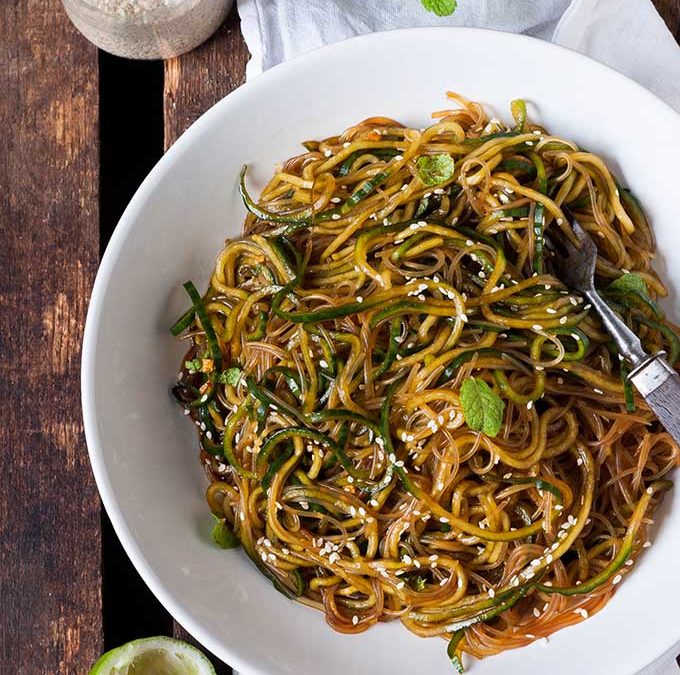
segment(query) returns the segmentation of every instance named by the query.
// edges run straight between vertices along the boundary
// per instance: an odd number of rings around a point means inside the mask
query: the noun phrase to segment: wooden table
[[[158,604],[130,565],[102,511],[88,461],[83,434],[79,390],[80,347],[89,294],[101,254],[118,217],[134,190],[162,153],[204,111],[243,82],[248,55],[241,36],[235,10],[212,40],[188,55],[162,63],[128,62],[99,52],[70,25],[58,0],[4,0],[0,9],[0,263],[0,483],[0,674],[26,675],[83,674],[102,651],[136,637],[165,634],[191,639]],[[676,38],[680,38],[680,1],[654,0]],[[228,667],[216,661],[219,673],[231,673]]]

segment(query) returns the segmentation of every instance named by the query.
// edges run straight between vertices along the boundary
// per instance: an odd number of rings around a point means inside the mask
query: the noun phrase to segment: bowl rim
[[[100,437],[94,392],[97,340],[108,289],[126,238],[132,232],[141,208],[188,146],[208,128],[224,107],[237,103],[241,98],[267,86],[269,81],[290,71],[294,71],[317,59],[320,53],[344,53],[358,43],[379,42],[387,36],[418,35],[425,38],[434,32],[451,34],[453,40],[459,34],[476,34],[488,39],[530,44],[532,49],[560,53],[588,65],[590,69],[634,87],[661,111],[680,123],[680,115],[666,102],[637,82],[619,71],[576,50],[530,36],[483,28],[439,26],[386,30],[353,37],[316,48],[271,68],[241,85],[211,106],[190,125],[160,159],[142,182],[119,219],[102,256],[92,289],[85,323],[81,361],[81,399],[85,437],[90,461],[100,497],[123,548],[147,586],[170,614],[178,622],[207,649],[243,674],[268,675],[265,671],[213,635],[209,629],[193,618],[186,606],[176,599],[171,589],[165,585],[157,575],[128,526],[123,508],[117,498],[103,460],[105,441]],[[678,644],[676,640],[643,666],[643,670],[663,658]]]

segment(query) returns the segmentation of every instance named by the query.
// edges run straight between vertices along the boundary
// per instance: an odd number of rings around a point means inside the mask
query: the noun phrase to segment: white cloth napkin
[[[248,79],[281,62],[317,47],[361,34],[398,28],[432,26],[473,26],[527,34],[575,49],[604,62],[636,80],[680,111],[680,49],[650,0],[458,0],[458,9],[451,17],[439,17],[425,10],[417,0],[238,0],[241,28],[252,57],[247,68]]]
[[[434,26],[473,26],[527,34],[580,51],[611,66],[642,84],[680,112],[680,49],[650,0],[458,0],[458,8],[452,16],[442,18],[428,12],[415,0],[238,0],[241,29],[252,57],[247,68],[248,79],[281,62],[315,48],[361,34],[398,28]],[[638,675],[680,675],[674,656],[674,649]]]

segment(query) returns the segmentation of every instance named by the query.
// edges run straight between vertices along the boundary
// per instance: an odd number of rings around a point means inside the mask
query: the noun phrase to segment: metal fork
[[[667,361],[663,351],[649,355],[643,348],[639,338],[608,305],[597,292],[594,283],[594,275],[597,256],[597,247],[588,233],[574,220],[571,227],[580,245],[574,245],[565,237],[558,240],[546,238],[546,246],[552,254],[553,267],[557,277],[566,285],[583,294],[596,310],[614,341],[621,355],[630,362],[632,369],[627,379],[635,386],[675,441],[680,442],[680,377]]]

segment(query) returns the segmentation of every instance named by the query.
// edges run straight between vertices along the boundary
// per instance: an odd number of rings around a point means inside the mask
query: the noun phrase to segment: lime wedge
[[[215,670],[206,656],[193,646],[182,641],[162,636],[134,640],[107,652],[99,658],[90,671],[89,675],[215,675]]]

